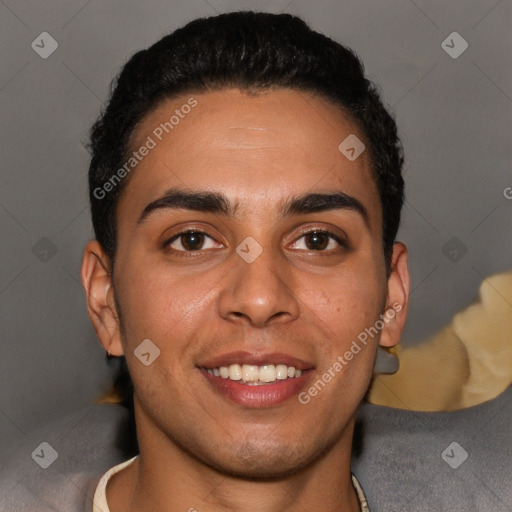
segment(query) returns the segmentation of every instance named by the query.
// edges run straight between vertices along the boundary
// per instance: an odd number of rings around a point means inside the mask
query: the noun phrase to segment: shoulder
[[[127,416],[127,410],[120,405],[106,404],[91,404],[61,418],[53,419],[32,432],[18,445],[9,447],[3,458],[0,473],[0,510],[7,512],[25,512],[34,511],[41,512],[61,510],[82,512],[91,510],[94,493],[101,476],[110,468],[127,458],[116,444],[117,434]]]
[[[365,491],[372,512],[406,510],[438,511],[442,510],[461,511],[475,510],[512,511],[512,392],[512,385],[496,398],[477,406],[450,412],[419,412],[365,404],[360,408],[355,429],[353,463],[353,471]]]

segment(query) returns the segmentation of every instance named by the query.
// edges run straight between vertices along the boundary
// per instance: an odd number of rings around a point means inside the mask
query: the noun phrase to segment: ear
[[[385,311],[383,315],[384,325],[381,334],[380,345],[386,347],[392,347],[398,344],[406,321],[409,303],[410,285],[410,279],[408,267],[408,251],[406,246],[400,242],[396,242],[393,247],[393,251],[391,265],[391,271],[388,279],[386,305]]]
[[[119,319],[117,310],[115,305],[109,260],[101,245],[94,239],[85,246],[81,269],[81,277],[85,292],[89,316],[99,339],[105,350],[116,356],[124,355],[121,340]]]

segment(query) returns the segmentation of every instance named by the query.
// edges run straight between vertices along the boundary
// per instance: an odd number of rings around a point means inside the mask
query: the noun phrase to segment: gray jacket
[[[512,385],[497,398],[475,407],[447,413],[412,412],[367,404],[363,404],[358,412],[352,469],[365,491],[371,512],[477,512],[481,511],[512,512]],[[120,406],[107,404],[90,406],[47,424],[29,435],[28,439],[12,447],[2,456],[0,475],[0,511],[5,512],[83,512],[92,510],[92,498],[99,479],[109,468],[129,458],[116,445],[117,434],[127,417],[127,410]],[[53,461],[46,469],[42,467]]]

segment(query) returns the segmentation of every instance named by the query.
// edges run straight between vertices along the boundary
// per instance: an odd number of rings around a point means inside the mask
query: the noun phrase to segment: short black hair
[[[289,88],[318,95],[338,106],[353,120],[363,133],[382,207],[383,250],[388,273],[404,200],[404,182],[402,177],[403,149],[397,133],[396,123],[384,106],[374,83],[365,77],[363,64],[352,50],[309,28],[303,20],[290,14],[276,14],[248,11],[240,11],[195,20],[161,39],[150,47],[133,55],[112,83],[110,100],[91,130],[89,148],[92,155],[89,171],[89,190],[92,218],[96,238],[103,247],[113,266],[116,250],[116,207],[118,199],[128,180],[128,175],[106,193],[104,187],[129,159],[131,138],[138,123],[162,101],[180,95],[232,88],[251,93],[278,88]]]

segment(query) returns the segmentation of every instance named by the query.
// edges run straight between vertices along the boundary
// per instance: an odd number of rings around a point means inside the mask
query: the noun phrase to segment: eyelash
[[[311,228],[309,229],[300,230],[301,236],[295,240],[295,242],[307,235],[315,233],[327,235],[331,239],[338,243],[344,250],[349,250],[350,248],[347,242],[334,233],[328,230],[319,228]],[[163,248],[168,249],[169,245],[182,236],[189,233],[193,233],[202,234],[211,239],[214,240],[207,232],[197,228],[191,228],[182,231],[174,235],[169,239],[165,241],[162,245]],[[193,251],[170,249],[170,251],[175,253],[180,257],[188,258],[193,257],[197,257],[203,255],[205,250],[201,249]],[[309,252],[314,252],[319,254],[332,252],[331,251],[321,250],[322,251],[309,250]]]
[[[169,249],[169,245],[182,236],[189,233],[193,233],[202,234],[214,240],[206,231],[196,228],[190,228],[182,231],[174,235],[169,239],[162,244],[163,249],[168,249],[179,257],[189,258],[192,257],[197,257],[203,255],[205,250],[199,249],[201,250],[191,251],[183,250]]]
[[[315,233],[327,235],[328,237],[336,242],[343,248],[348,251],[349,247],[348,242],[339,237],[338,235],[326,229],[318,228],[310,228],[306,229],[300,230],[301,236],[297,240],[301,238],[306,235]],[[312,252],[323,253],[327,253],[331,251],[319,251],[309,250]]]

